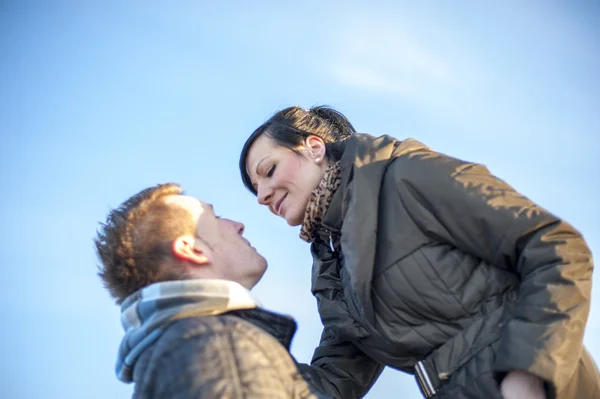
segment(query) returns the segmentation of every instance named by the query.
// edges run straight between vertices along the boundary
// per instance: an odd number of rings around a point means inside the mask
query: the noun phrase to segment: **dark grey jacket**
[[[356,134],[348,140],[342,158],[342,182],[325,216],[322,229],[311,247],[314,260],[312,286],[324,327],[320,346],[316,349],[311,366],[304,369],[321,389],[336,397],[348,399],[362,397],[378,377],[384,364],[412,374],[416,363],[422,359],[439,398],[501,398],[498,383],[506,372],[517,369],[530,371],[544,380],[550,398],[600,398],[598,370],[581,344],[588,315],[593,264],[591,254],[579,232],[564,221],[546,211],[491,174],[484,166],[465,162],[435,152],[415,140],[398,141],[388,136],[377,138]]]
[[[135,383],[134,398],[157,399],[219,398],[232,399],[244,398],[285,399],[324,398],[328,397],[313,393],[299,372],[289,352],[289,346],[296,329],[296,323],[291,319],[260,309],[234,310],[222,315],[184,318],[169,325],[157,341],[140,356],[135,365],[133,379]]]

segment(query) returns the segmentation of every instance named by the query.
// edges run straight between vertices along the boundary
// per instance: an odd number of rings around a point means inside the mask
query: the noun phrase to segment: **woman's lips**
[[[280,216],[282,216],[281,213],[283,201],[284,201],[288,194],[287,193],[277,202],[276,207],[276,213]]]

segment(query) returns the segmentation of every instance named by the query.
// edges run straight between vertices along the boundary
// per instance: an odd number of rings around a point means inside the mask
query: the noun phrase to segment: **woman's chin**
[[[294,217],[295,215],[291,217],[287,217],[287,214],[286,217],[283,217],[287,224],[292,227],[301,225],[303,221],[303,217]]]

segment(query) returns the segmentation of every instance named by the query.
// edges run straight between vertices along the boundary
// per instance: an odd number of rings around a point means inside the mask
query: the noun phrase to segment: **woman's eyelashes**
[[[273,174],[275,170],[276,166],[277,165],[273,165],[273,166],[270,167],[272,168],[269,168],[266,174],[266,176],[270,178]]]

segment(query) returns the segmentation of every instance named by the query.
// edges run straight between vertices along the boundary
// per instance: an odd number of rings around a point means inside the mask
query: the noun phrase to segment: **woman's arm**
[[[416,222],[425,233],[437,240],[449,243],[496,266],[510,268],[520,275],[521,281],[517,305],[502,331],[495,368],[500,373],[515,370],[525,370],[540,377],[549,384],[554,393],[567,383],[574,370],[581,352],[583,336],[589,310],[593,266],[591,253],[580,233],[567,223],[537,205],[491,174],[484,166],[468,163],[428,150],[420,150],[400,157],[390,166],[397,182],[398,194]]]
[[[301,371],[315,389],[337,398],[350,399],[363,397],[377,380],[384,368],[382,364],[368,357],[351,343],[338,340],[328,330],[324,328],[320,344],[315,351],[310,365],[299,364]]]

